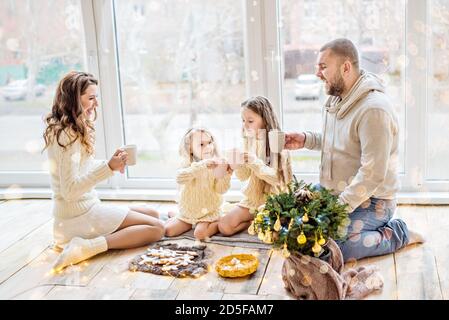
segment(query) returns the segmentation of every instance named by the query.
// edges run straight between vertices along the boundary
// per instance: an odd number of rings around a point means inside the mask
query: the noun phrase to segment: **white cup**
[[[279,130],[275,129],[269,132],[269,141],[270,151],[274,153],[281,153],[284,148],[285,144],[285,133]]]
[[[244,163],[244,158],[242,153],[237,149],[233,149],[226,151],[226,159],[229,164],[231,168],[231,169],[235,170],[236,167]]]
[[[121,148],[127,152],[128,156],[127,165],[130,166],[136,165],[137,159],[137,146],[135,145],[129,144],[131,145],[126,145]]]
[[[213,171],[214,175],[217,179],[221,179],[222,178],[226,175],[228,166],[228,163],[224,163],[222,164],[218,164],[216,168]]]

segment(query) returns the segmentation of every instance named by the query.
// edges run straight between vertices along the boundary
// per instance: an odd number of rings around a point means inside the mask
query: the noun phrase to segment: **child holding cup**
[[[266,202],[266,196],[270,193],[283,189],[291,182],[292,176],[291,162],[289,152],[283,149],[285,141],[285,136],[281,131],[276,115],[269,100],[261,96],[257,96],[244,101],[241,106],[243,142],[243,152],[232,150],[227,153],[227,159],[230,164],[230,168],[234,170],[238,179],[247,182],[243,189],[244,199],[228,213],[220,218],[218,226],[221,234],[232,235],[249,227],[253,219],[253,215],[258,208]]]
[[[180,187],[179,212],[176,216],[168,221],[165,226],[166,230],[166,236],[176,236],[190,230],[194,225],[194,237],[200,240],[205,240],[218,232],[218,220],[221,213],[222,200],[222,196],[230,187],[230,181],[232,172],[225,160],[219,157],[218,149],[213,135],[208,130],[201,128],[192,128],[187,131],[182,140],[180,146],[180,152],[183,162],[182,167],[178,170],[176,180]]]

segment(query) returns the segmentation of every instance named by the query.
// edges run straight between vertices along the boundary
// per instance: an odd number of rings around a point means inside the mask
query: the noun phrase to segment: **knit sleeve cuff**
[[[113,176],[114,174],[113,170],[111,169],[106,161],[102,161],[93,171],[92,174],[95,178],[96,181],[99,182],[109,178]]]
[[[198,170],[207,169],[207,164],[206,160],[202,160],[200,161],[191,163],[193,164],[191,165],[192,169]]]
[[[340,195],[338,199],[338,203],[342,205],[347,205],[346,209],[347,213],[351,213],[356,209],[352,207],[349,203],[345,201],[343,197]]]
[[[257,170],[261,167],[265,165],[265,163],[260,159],[259,158],[255,159],[252,163],[248,163],[247,166],[249,168],[253,170]]]
[[[194,162],[192,163],[190,169],[190,173],[194,175],[195,177],[201,172],[208,169],[207,164],[208,163],[204,160],[200,160],[202,161]]]
[[[315,145],[316,145],[315,138],[312,132],[306,131],[308,132],[304,132],[306,138],[305,139],[304,147],[307,149],[314,149]]]

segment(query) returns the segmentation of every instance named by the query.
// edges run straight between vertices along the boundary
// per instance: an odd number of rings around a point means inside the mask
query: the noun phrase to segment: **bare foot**
[[[170,211],[166,213],[162,213],[160,219],[164,221],[166,222],[164,223],[169,223],[167,222],[172,221],[176,218],[177,213],[172,211]]]
[[[426,242],[426,238],[425,240],[424,236],[417,232],[409,229],[409,241],[407,245],[410,245],[416,243],[424,243]]]
[[[63,251],[64,247],[55,243],[54,242],[51,248],[55,251],[59,253],[61,253]]]
[[[175,220],[175,217],[170,217],[172,218],[168,218],[164,223],[165,224],[167,224]]]
[[[177,213],[173,211],[169,211],[168,213],[168,217],[171,218],[175,217]]]

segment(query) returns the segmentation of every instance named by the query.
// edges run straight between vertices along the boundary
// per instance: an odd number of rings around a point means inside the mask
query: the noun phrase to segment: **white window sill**
[[[156,190],[144,189],[109,189],[95,188],[101,200],[133,200],[156,201],[175,201],[177,190],[171,189],[160,189]],[[11,190],[4,188],[0,188],[0,200],[25,199],[50,199],[52,195],[51,189],[47,188],[26,188],[18,190]],[[229,201],[233,202],[241,200],[241,193],[237,190],[232,190],[227,192],[224,196],[225,201]]]
[[[176,201],[176,190],[166,190],[162,189],[158,190],[138,189],[97,189],[100,199],[105,200],[125,200],[160,201]],[[410,192],[400,192],[397,197],[398,203],[401,204],[413,204],[432,205],[436,204],[445,205],[449,205],[449,192],[418,192],[414,193]],[[51,189],[47,188],[28,188],[19,190],[12,190],[4,188],[0,188],[0,200],[23,199],[50,199],[52,194]],[[237,190],[232,190],[227,192],[224,196],[225,201],[235,202],[241,200],[242,194]]]

